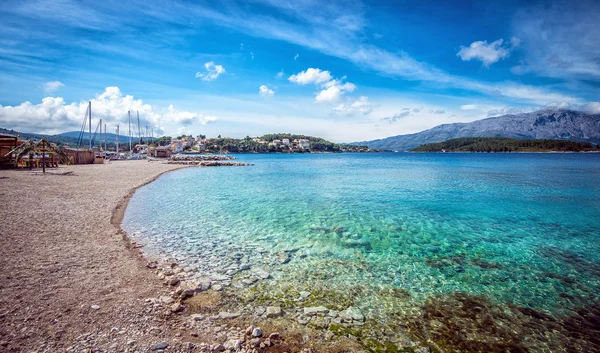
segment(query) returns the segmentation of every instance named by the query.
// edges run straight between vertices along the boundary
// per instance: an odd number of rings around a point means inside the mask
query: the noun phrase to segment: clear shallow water
[[[252,269],[262,268],[272,274],[266,290],[285,296],[291,286],[295,291],[322,289],[342,293],[371,317],[382,319],[393,313],[409,316],[423,313],[423,302],[458,292],[481,296],[494,305],[513,305],[538,310],[557,318],[571,316],[577,310],[597,303],[600,287],[600,154],[422,154],[391,153],[385,154],[241,155],[238,160],[254,163],[253,167],[224,168],[191,168],[169,173],[137,191],[129,203],[122,227],[137,240],[143,243],[148,256],[177,258],[192,280],[207,277],[235,284],[239,279],[251,276]],[[240,264],[249,264],[248,276],[238,272]],[[237,284],[242,291],[247,285]],[[380,293],[396,293],[390,297]]]

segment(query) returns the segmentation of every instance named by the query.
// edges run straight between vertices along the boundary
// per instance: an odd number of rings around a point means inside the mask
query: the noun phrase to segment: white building
[[[300,139],[299,138],[298,143],[299,148],[306,149],[310,149],[310,144],[308,140],[306,139]]]
[[[287,146],[291,145],[290,144],[290,140],[287,138],[283,138],[282,141],[283,144]]]

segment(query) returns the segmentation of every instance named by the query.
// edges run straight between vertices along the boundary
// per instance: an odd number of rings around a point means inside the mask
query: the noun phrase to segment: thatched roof
[[[69,160],[67,155],[54,143],[49,143],[46,139],[42,139],[37,141],[30,140],[15,148],[6,154],[6,158],[14,154],[17,160],[31,153],[41,154],[44,153],[50,153],[57,154],[61,159],[64,163],[68,163]]]

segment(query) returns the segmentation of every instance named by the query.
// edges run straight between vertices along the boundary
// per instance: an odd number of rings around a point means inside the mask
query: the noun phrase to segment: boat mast
[[[104,124],[104,148],[105,154],[106,156],[107,146],[107,124]]]
[[[129,150],[130,154],[132,153],[131,138],[131,120],[130,111],[128,111],[129,121]]]
[[[91,107],[91,101],[89,101],[89,145],[90,151],[92,148],[92,142],[91,125],[92,116]]]
[[[98,151],[100,152],[102,149],[102,119],[100,119],[99,124],[99,147]]]
[[[139,111],[137,111],[137,115],[138,129],[138,134],[140,146],[142,143],[141,131],[140,124],[139,115]]]

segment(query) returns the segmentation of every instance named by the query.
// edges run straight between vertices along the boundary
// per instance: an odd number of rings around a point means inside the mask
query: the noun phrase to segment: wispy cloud
[[[289,3],[270,0],[258,0],[275,11],[269,14],[252,12],[253,5],[239,5],[234,2],[223,8],[212,8],[205,5],[184,3],[176,0],[167,4],[157,5],[133,1],[121,5],[118,11],[108,7],[100,7],[68,0],[63,0],[66,8],[73,11],[51,11],[55,4],[41,0],[36,3],[28,3],[8,10],[28,18],[47,20],[51,24],[62,24],[75,28],[85,28],[103,33],[109,31],[118,35],[129,35],[136,30],[144,30],[141,24],[132,23],[128,17],[119,15],[129,9],[139,11],[152,23],[176,23],[184,30],[198,31],[197,23],[201,21],[204,25],[224,27],[247,35],[284,41],[351,62],[362,68],[388,76],[417,81],[440,88],[456,88],[481,93],[488,95],[544,104],[557,99],[543,97],[561,95],[574,102],[580,98],[564,93],[559,93],[541,85],[534,88],[541,93],[531,100],[531,89],[517,82],[486,82],[450,74],[436,67],[417,60],[407,53],[399,50],[393,52],[365,42],[364,31],[368,24],[365,19],[363,5],[358,2],[340,4],[335,2],[317,5],[313,0]],[[583,23],[584,29],[569,31],[575,35],[585,33],[578,42],[585,41],[584,50],[598,53],[593,44],[598,42],[593,17],[594,11],[588,11],[585,18],[590,20]],[[533,24],[521,27],[525,28],[515,34],[523,40],[525,49],[532,42],[531,37],[541,32]],[[600,74],[596,60],[581,60],[570,70]],[[165,43],[174,36],[164,35]],[[536,67],[533,62],[527,61],[525,65]],[[559,55],[559,61],[571,62]],[[80,22],[80,17],[93,20]],[[565,51],[580,53],[581,49]],[[568,19],[576,18],[568,14]],[[286,19],[295,18],[294,22]],[[45,8],[49,11],[39,11]],[[537,16],[528,16],[533,19]]]
[[[469,104],[465,105],[461,105],[460,108],[462,110],[476,110],[477,108],[477,106],[473,104]]]
[[[518,11],[513,24],[515,35],[522,39],[525,58],[521,63],[513,68],[513,73],[522,74],[533,72],[545,76],[558,78],[595,79],[600,79],[600,33],[598,25],[598,15],[600,11],[600,2],[584,0],[573,2],[553,2],[548,6],[530,6]]]
[[[294,57],[295,62],[298,58],[300,56],[298,55],[300,54],[296,54]]]
[[[44,91],[47,93],[52,93],[56,91],[62,87],[64,87],[64,85],[62,82],[58,81],[51,81],[44,84]]]
[[[221,65],[215,65],[213,61],[211,61],[204,64],[205,70],[206,68],[206,73],[198,72],[195,75],[196,78],[200,78],[204,81],[211,81],[215,80],[221,75],[226,73],[226,72],[225,68]]]
[[[342,116],[367,115],[371,114],[373,110],[373,106],[366,96],[360,96],[358,99],[350,104],[341,104],[335,107],[334,110],[335,114]]]

